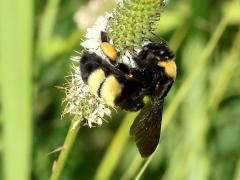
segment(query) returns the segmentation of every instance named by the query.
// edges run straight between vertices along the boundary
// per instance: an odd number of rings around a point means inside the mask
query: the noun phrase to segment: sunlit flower
[[[143,40],[146,39],[146,34],[153,28],[152,24],[159,19],[159,15],[163,0],[148,0],[150,1],[140,0],[142,2],[135,1],[119,0],[117,8],[112,10],[111,13],[107,13],[103,16],[99,17],[93,27],[87,29],[86,35],[81,45],[84,51],[95,53],[103,59],[109,62],[108,57],[101,51],[101,32],[104,31],[108,33],[110,42],[116,49],[120,55],[117,59],[117,63],[123,63],[130,67],[136,67],[136,63],[133,59],[133,54],[138,53],[141,48]],[[88,86],[82,81],[79,65],[77,66],[73,66],[73,72],[65,87],[66,97],[64,101],[66,105],[63,115],[68,114],[77,118],[76,126],[80,124],[83,125],[87,124],[90,127],[101,125],[105,116],[110,116],[111,112],[109,108],[102,99],[92,94]],[[81,57],[81,52],[79,55],[71,59],[75,61],[79,64]]]
[[[113,17],[111,14],[115,12],[115,8],[112,12],[112,13],[106,13],[106,15],[98,18],[95,25],[92,27],[87,29],[87,32],[85,37],[85,41],[82,42],[81,45],[86,50],[90,52],[96,53],[99,56],[108,61],[108,60],[107,56],[103,53],[100,47],[101,42],[102,43],[100,35],[101,33],[101,31],[107,31],[107,24],[109,19]],[[117,60],[119,63],[123,63],[131,67],[136,67],[136,64],[133,59],[131,53],[130,55],[129,51],[126,51],[124,55],[120,56]],[[112,40],[110,38],[110,43],[114,44]]]
[[[100,47],[101,41],[101,36],[100,38],[101,31],[106,31],[107,24],[108,20],[111,16],[111,14],[107,12],[105,16],[101,16],[97,19],[96,24],[92,27],[87,29],[87,32],[85,37],[85,41],[82,42],[81,45],[82,46],[87,50],[90,52],[93,52],[102,57],[105,58],[105,57]]]
[[[66,95],[64,101],[66,104],[66,106],[64,110],[63,115],[68,114],[72,116],[74,116],[78,118],[74,127],[77,125],[81,124],[82,125],[86,125],[86,124],[90,127],[102,125],[105,116],[109,116],[111,115],[111,111],[110,109],[104,102],[101,98],[97,97],[91,93],[88,87],[82,80],[79,67],[73,66],[73,72],[70,76],[70,81],[68,81],[64,87]]]

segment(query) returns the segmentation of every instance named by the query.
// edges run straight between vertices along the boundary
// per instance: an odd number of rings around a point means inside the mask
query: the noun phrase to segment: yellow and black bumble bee
[[[108,105],[113,107],[116,106],[128,111],[137,111],[141,109],[141,111],[134,121],[130,129],[130,133],[134,138],[137,146],[142,157],[146,157],[152,154],[155,150],[159,142],[162,117],[163,105],[164,99],[168,93],[176,77],[176,66],[174,58],[174,54],[167,46],[166,42],[154,43],[149,41],[144,45],[139,53],[131,55],[138,67],[129,67],[122,63],[117,63],[117,59],[118,57],[117,52],[113,45],[108,42],[106,33],[102,32],[101,35],[102,41],[101,48],[110,61],[108,62],[96,54],[86,51],[82,55],[80,59],[80,68],[82,79],[90,88],[94,94],[102,98]],[[144,105],[143,99],[145,96],[149,96],[151,101]]]

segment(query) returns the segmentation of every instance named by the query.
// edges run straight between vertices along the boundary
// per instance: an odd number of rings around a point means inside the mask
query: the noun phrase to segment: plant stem
[[[60,0],[49,0],[46,6],[40,23],[39,34],[37,42],[37,51],[41,51],[44,45],[46,45],[48,42],[52,33],[55,23],[57,15],[58,9],[59,4]]]
[[[134,119],[137,114],[138,113],[128,113],[129,114],[124,118],[122,123],[110,144],[99,166],[98,167],[95,178],[93,179],[98,180],[102,180],[102,179],[106,180],[109,179],[115,168],[121,156],[124,146],[128,139],[129,135],[129,129],[133,119]]]
[[[75,116],[72,121],[69,129],[63,146],[63,150],[62,150],[56,163],[54,166],[50,180],[58,180],[61,173],[63,169],[69,154],[73,144],[76,138],[78,132],[80,128],[80,125],[78,125],[74,127],[74,125],[78,119],[77,118],[76,116]]]
[[[227,27],[227,19],[224,17],[220,22],[217,27],[212,37],[206,47],[203,51],[202,55],[199,58],[199,59],[193,68],[192,72],[188,75],[188,77],[184,80],[182,85],[179,89],[175,96],[173,97],[173,101],[165,113],[166,114],[165,116],[163,129],[164,128],[168,125],[170,120],[173,116],[177,110],[181,102],[184,98],[188,91],[191,86],[191,85],[194,80],[198,75],[201,71],[205,63],[206,63],[217,44],[226,27]]]
[[[144,163],[142,167],[139,172],[135,178],[135,180],[139,180],[147,167],[151,161],[153,157],[157,150],[157,148],[154,153],[154,154],[151,155]]]
[[[231,49],[228,54],[220,65],[218,65],[218,72],[219,76],[214,79],[214,84],[209,90],[209,94],[208,99],[206,103],[206,114],[199,117],[199,122],[202,122],[198,126],[197,132],[195,136],[193,134],[191,143],[185,144],[183,149],[181,149],[181,156],[173,162],[184,162],[183,164],[179,163],[179,167],[170,168],[164,175],[162,179],[175,179],[177,178],[184,179],[184,178],[193,164],[197,156],[201,156],[206,148],[204,145],[206,145],[207,134],[211,125],[211,120],[212,122],[214,116],[218,109],[219,104],[221,103],[227,91],[230,86],[231,81],[237,68],[239,68],[239,63],[238,61],[239,53],[240,31],[239,31],[235,39]]]
[[[128,167],[128,168],[124,173],[120,179],[121,180],[128,180],[132,178],[136,173],[140,167],[143,161],[141,157],[140,158],[140,154],[139,156],[135,156],[135,157],[132,161],[131,166]]]

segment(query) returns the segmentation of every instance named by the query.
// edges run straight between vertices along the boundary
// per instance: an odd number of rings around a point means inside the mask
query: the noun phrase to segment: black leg
[[[103,31],[102,30],[100,36],[101,34],[101,41],[104,42],[109,42],[109,39],[107,35],[107,32]]]
[[[165,98],[171,88],[174,81],[172,79],[168,78],[168,79],[163,80],[165,81],[161,81],[157,84],[155,92],[156,92],[155,97],[154,95],[153,99],[154,97],[160,100]]]

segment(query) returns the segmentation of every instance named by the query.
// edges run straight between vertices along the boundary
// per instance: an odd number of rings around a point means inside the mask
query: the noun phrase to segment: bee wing
[[[164,99],[160,99],[162,100],[150,102],[146,104],[139,114],[135,119],[130,129],[130,134],[134,137],[135,141],[135,142],[142,157],[146,157],[152,154],[155,150],[159,142],[161,126],[162,117],[163,103]]]

